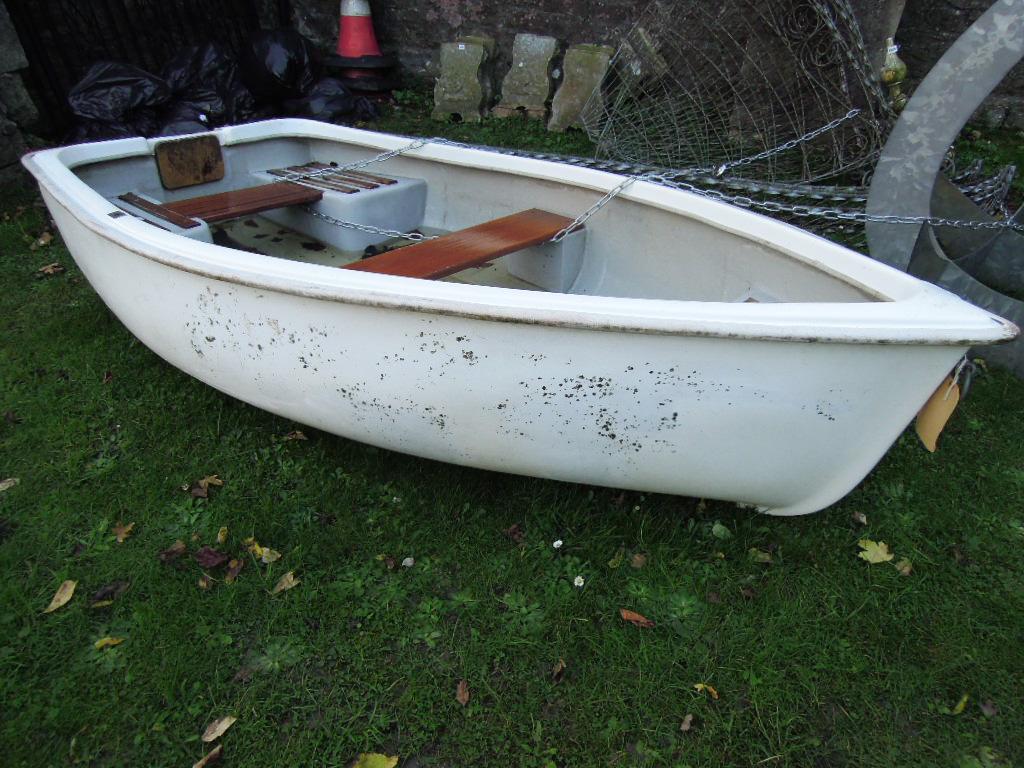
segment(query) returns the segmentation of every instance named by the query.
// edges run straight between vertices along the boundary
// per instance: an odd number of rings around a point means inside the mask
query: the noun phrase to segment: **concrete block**
[[[40,117],[38,109],[29,94],[20,75],[11,73],[0,74],[0,102],[4,107],[8,118],[24,129],[29,130],[34,128]]]
[[[0,73],[7,73],[28,67],[28,62],[14,26],[4,3],[0,1]]]
[[[479,122],[491,100],[492,92],[489,63],[496,47],[492,38],[471,36],[452,43],[442,43],[440,51],[440,74],[435,83],[433,119],[448,119],[453,115],[459,115],[463,120]]]
[[[502,84],[502,99],[493,111],[497,117],[507,117],[522,111],[530,118],[541,119],[545,117],[553,86],[552,69],[559,50],[558,41],[552,37],[522,33],[516,35],[513,45],[512,65]]]
[[[609,46],[585,44],[571,46],[566,52],[563,65],[563,79],[552,101],[548,130],[560,132],[575,124],[585,124],[588,116],[583,111],[600,113],[602,109],[601,85],[608,71],[614,50]]]

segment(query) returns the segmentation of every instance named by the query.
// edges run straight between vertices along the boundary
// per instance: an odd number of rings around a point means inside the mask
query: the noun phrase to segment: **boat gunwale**
[[[792,225],[702,196],[641,181],[620,193],[620,197],[691,219],[763,245],[882,299],[863,302],[808,302],[746,303],[632,298],[524,291],[511,288],[445,283],[361,272],[246,253],[173,235],[131,217],[109,217],[119,210],[71,170],[84,165],[149,155],[160,139],[134,138],[31,152],[22,160],[44,190],[80,224],[123,249],[166,266],[224,282],[315,299],[502,322],[618,332],[774,341],[861,344],[900,344],[961,346],[1010,340],[1018,334],[1016,326],[933,286]],[[477,149],[429,143],[406,154],[418,159],[552,181],[604,194],[623,178],[608,172]],[[213,132],[225,146],[284,138],[331,141],[384,152],[404,146],[409,138],[288,118],[219,129]]]

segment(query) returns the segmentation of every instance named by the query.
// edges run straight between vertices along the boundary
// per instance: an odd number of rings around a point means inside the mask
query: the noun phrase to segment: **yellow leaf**
[[[229,715],[220,718],[209,724],[202,735],[202,742],[209,743],[221,737],[238,719],[233,716]]]
[[[468,681],[464,679],[460,679],[457,685],[456,694],[456,699],[459,704],[464,707],[467,706],[470,700],[470,690],[468,685]]]
[[[226,526],[222,526],[219,530],[216,539],[218,544],[223,544],[226,542],[228,534],[228,529]]]
[[[951,711],[951,715],[959,715],[963,713],[969,700],[969,694],[964,693],[956,705]]]
[[[291,441],[304,441],[309,440],[302,431],[298,430],[294,430],[284,436],[284,440]]]
[[[772,557],[771,553],[759,549],[755,547],[748,550],[748,557],[752,562],[768,564],[772,563]]]
[[[69,602],[73,595],[77,582],[72,580],[65,580],[58,588],[53,597],[50,603],[43,613],[50,613],[60,608]]]
[[[706,692],[710,695],[712,699],[717,700],[719,699],[719,695],[716,689],[708,683],[697,683],[692,686],[697,692],[702,693]]]
[[[18,485],[20,481],[19,478],[12,477],[0,481],[0,492],[6,491]]]
[[[647,560],[647,555],[642,553],[635,553],[632,557],[630,563],[631,567],[635,569],[639,569],[643,568],[646,564]]]
[[[91,604],[91,608],[95,609],[100,608],[108,607],[113,604],[113,600],[101,600]]]
[[[611,560],[607,564],[609,568],[614,569],[620,567],[623,561],[625,553],[624,547],[620,546]]]
[[[906,558],[902,558],[894,564],[899,573],[904,576],[909,576],[913,571],[912,562]]]
[[[197,762],[193,764],[192,768],[204,768],[220,760],[223,750],[223,745],[217,745],[217,746]]]
[[[261,561],[266,564],[272,563],[281,558],[281,553],[269,547],[262,548],[262,550],[260,557]]]
[[[351,768],[396,768],[399,758],[396,756],[389,756],[378,753],[361,753]]]
[[[94,644],[94,648],[97,650],[102,650],[106,648],[116,646],[120,644],[125,640],[122,638],[107,636],[97,640]]]
[[[300,580],[295,578],[293,572],[289,571],[280,578],[271,592],[271,595],[275,595],[281,592],[291,589],[300,583]]]
[[[209,589],[212,584],[212,580],[210,576],[204,573],[197,581],[197,585],[199,588],[204,590]]]
[[[119,522],[112,529],[118,543],[122,543],[130,536],[135,524],[134,522],[129,523],[126,525]]]
[[[206,490],[211,486],[219,487],[224,485],[224,483],[217,474],[206,476],[198,481],[198,485],[203,489]]]
[[[250,537],[243,542],[247,547],[248,551],[256,558],[261,558],[263,555],[264,549],[254,538]]]
[[[862,551],[857,556],[871,564],[875,564],[892,561],[894,556],[885,541],[877,542],[866,539],[861,539],[858,544]]]

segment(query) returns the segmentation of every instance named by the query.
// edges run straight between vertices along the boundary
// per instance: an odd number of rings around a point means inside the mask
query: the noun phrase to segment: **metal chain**
[[[283,182],[298,182],[348,170],[356,170],[378,162],[382,162],[434,142],[434,139],[422,138],[414,141],[409,144],[377,155],[368,159],[342,165],[329,166],[325,168],[307,172],[295,172],[291,174],[279,176],[277,180]]]
[[[715,169],[714,176],[719,179],[729,170],[733,168],[746,165],[775,156],[813,139],[836,128],[845,122],[852,119],[862,113],[858,107],[848,111],[845,115],[815,129],[799,137],[790,140],[774,148],[734,161],[725,162]]]
[[[420,232],[404,232],[377,227],[370,225],[347,221],[336,218],[315,210],[309,206],[305,206],[304,210],[314,217],[336,226],[368,233],[383,235],[394,238],[406,239],[414,242],[418,242],[436,239],[437,236],[426,235]]]
[[[558,243],[573,231],[582,226],[592,216],[623,191],[637,181],[644,180],[647,174],[630,176],[624,179],[617,185],[606,193],[588,209],[576,217],[572,222],[557,233],[551,238],[551,242]]]

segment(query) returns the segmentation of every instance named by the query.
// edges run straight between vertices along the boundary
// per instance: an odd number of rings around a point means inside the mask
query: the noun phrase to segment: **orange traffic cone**
[[[365,57],[381,57],[382,55],[374,33],[373,22],[368,0],[341,0],[340,7],[339,32],[336,54],[344,59],[361,59]]]

